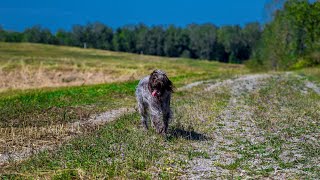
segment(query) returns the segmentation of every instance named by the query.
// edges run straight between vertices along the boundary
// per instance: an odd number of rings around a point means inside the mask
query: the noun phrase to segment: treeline
[[[219,27],[212,24],[192,24],[185,27],[167,26],[154,26],[150,27],[142,24],[120,27],[115,30],[101,23],[90,23],[86,25],[74,25],[70,31],[60,30],[53,34],[50,30],[37,26],[25,29],[25,31],[21,32],[6,31],[0,27],[0,41],[11,42],[29,42],[73,46],[93,48],[126,52],[164,56],[173,57],[182,57],[213,60],[222,62],[241,63],[248,59],[252,59],[246,62],[248,66],[254,69],[266,69],[281,70],[305,67],[320,64],[320,1],[302,0],[272,0],[275,4],[276,9],[273,13],[273,19],[262,27],[259,23],[250,23],[242,27],[237,25]]]
[[[61,45],[84,47],[118,51],[154,55],[173,57],[182,57],[213,60],[224,62],[241,63],[249,58],[254,48],[260,39],[262,31],[259,23],[251,23],[241,27],[237,25],[233,26],[228,26],[218,27],[212,24],[192,24],[182,28],[171,25],[166,27],[162,26],[154,26],[150,27],[142,24],[122,27],[115,30],[101,23],[90,23],[86,25],[74,25],[70,31],[59,30],[54,34],[48,29],[37,26],[25,29],[23,32],[18,32],[6,31],[0,28],[0,41],[11,42],[28,42]]]
[[[272,21],[265,25],[261,39],[257,47],[253,52],[252,59],[248,64],[251,68],[261,68],[266,69],[281,70],[298,68],[320,64],[320,1],[298,0],[286,0],[284,3],[282,8],[274,12],[274,16]]]

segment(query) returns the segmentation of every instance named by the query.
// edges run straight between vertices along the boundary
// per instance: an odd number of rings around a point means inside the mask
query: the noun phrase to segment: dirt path
[[[250,75],[244,76],[234,79],[230,79],[212,84],[208,83],[204,91],[215,91],[222,87],[228,88],[231,93],[231,97],[227,106],[216,119],[219,126],[213,133],[213,140],[203,141],[198,141],[191,144],[199,152],[203,152],[209,156],[205,157],[198,157],[193,159],[189,164],[189,168],[186,169],[185,174],[181,179],[208,179],[241,177],[250,178],[263,177],[262,175],[250,175],[250,169],[258,171],[267,171],[272,170],[270,178],[281,179],[291,178],[299,174],[315,176],[303,170],[304,164],[297,163],[297,167],[285,168],[281,167],[281,163],[271,158],[264,158],[262,154],[253,154],[258,157],[250,157],[255,151],[249,148],[263,146],[268,141],[270,141],[268,132],[256,126],[254,115],[254,107],[249,105],[246,101],[249,94],[255,93],[264,87],[268,86],[267,82],[271,80],[280,81],[288,78],[288,74],[276,75],[259,74],[257,75]],[[304,157],[299,144],[300,140],[294,139],[280,148],[284,150],[279,155],[280,159],[284,162],[299,160],[299,156]],[[305,86],[301,89],[309,88],[319,95],[319,87],[315,84],[305,80],[304,81]],[[243,151],[244,151],[250,149],[248,157],[251,158],[245,159]],[[269,153],[277,149],[269,146],[265,153]],[[237,168],[240,163],[246,164],[248,169],[244,168]],[[312,138],[317,138],[320,134],[316,133],[312,133]],[[194,83],[195,86],[203,84],[203,82],[198,83]],[[289,154],[295,154],[290,157],[284,157]],[[316,160],[312,163],[319,163],[319,160]],[[320,145],[315,142],[315,146]]]
[[[307,88],[309,88],[313,90],[315,92],[320,95],[320,87],[319,87],[315,84],[309,81],[306,81],[306,84],[305,84]]]
[[[14,162],[23,160],[33,155],[45,150],[53,150],[55,149],[65,142],[77,136],[85,133],[100,126],[115,120],[124,115],[129,114],[135,111],[134,108],[121,108],[113,110],[107,111],[93,116],[87,120],[70,123],[62,125],[54,125],[51,127],[44,127],[44,131],[48,133],[54,133],[49,131],[53,130],[51,129],[57,130],[56,129],[63,129],[63,132],[60,130],[62,132],[55,133],[56,137],[50,141],[51,140],[46,140],[38,139],[30,140],[33,141],[28,143],[33,145],[31,146],[23,147],[23,150],[1,154],[0,155],[0,167],[10,162]]]
[[[232,136],[244,137],[253,143],[263,141],[263,134],[257,128],[251,120],[252,112],[249,106],[246,106],[242,95],[259,89],[264,84],[263,80],[271,77],[270,75],[261,74],[257,75],[249,75],[240,77],[236,79],[230,79],[213,84],[209,84],[205,90],[206,91],[214,91],[223,86],[225,86],[229,88],[231,92],[231,96],[228,105],[220,115],[218,121],[222,125],[214,132],[214,141],[207,141],[199,143],[194,143],[193,146],[199,148],[199,151],[205,151],[211,158],[196,158],[190,163],[190,167],[185,178],[190,179],[208,179],[218,177],[225,177],[232,174],[230,171],[220,167],[219,166],[232,164],[240,155],[236,153],[232,153],[228,152],[235,150],[234,144],[236,144]],[[219,162],[220,165],[215,165],[215,162]],[[224,148],[224,152],[220,150]]]

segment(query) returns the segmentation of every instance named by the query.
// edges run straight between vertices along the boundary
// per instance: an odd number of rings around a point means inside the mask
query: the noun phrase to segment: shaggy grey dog
[[[163,134],[167,134],[169,120],[172,116],[172,112],[170,108],[171,93],[173,92],[173,85],[166,75],[166,73],[160,70],[154,70],[150,75],[145,77],[141,79],[136,89],[136,96],[138,104],[139,111],[141,116],[142,125],[148,130],[148,125],[147,121],[151,116],[151,121],[156,130],[157,133]]]

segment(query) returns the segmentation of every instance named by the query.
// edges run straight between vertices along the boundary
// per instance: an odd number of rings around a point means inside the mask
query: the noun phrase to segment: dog
[[[164,71],[160,70],[154,70],[150,75],[145,77],[141,79],[136,89],[136,97],[138,105],[138,109],[141,117],[142,126],[146,129],[148,129],[148,125],[147,121],[151,116],[151,123],[155,128],[157,133],[165,135],[167,133],[169,121],[172,116],[172,112],[170,108],[171,95],[173,92],[174,87],[172,83],[169,79]]]

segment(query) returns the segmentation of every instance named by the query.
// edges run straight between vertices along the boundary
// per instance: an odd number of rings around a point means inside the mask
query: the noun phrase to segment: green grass
[[[320,83],[320,66],[316,66],[318,67],[314,67],[301,69],[295,72],[298,74],[307,78],[312,81],[315,81]]]
[[[63,172],[64,176],[74,173],[72,170],[81,169],[85,172],[90,172],[90,178],[100,178],[105,177],[110,178],[120,176],[132,171],[133,174],[128,174],[131,178],[143,176],[147,176],[151,177],[151,172],[148,172],[148,168],[158,160],[160,156],[160,152],[164,149],[163,145],[164,141],[163,138],[151,132],[145,132],[136,128],[139,124],[137,113],[133,115],[126,116],[113,123],[110,124],[101,130],[93,134],[73,141],[64,146],[55,153],[44,152],[35,157],[30,160],[25,162],[23,166],[19,166],[15,171],[31,171],[40,172],[39,176],[43,173],[54,174],[60,169],[64,167],[71,170],[67,170]]]
[[[43,152],[37,155],[17,166],[13,166],[10,170],[3,174],[3,178],[12,176],[24,178],[32,177],[40,178],[49,177],[53,178],[63,177],[67,178],[83,176],[89,178],[113,178],[118,177],[134,179],[152,179],[164,176],[171,178],[181,174],[180,168],[185,166],[187,162],[184,158],[185,156],[191,159],[194,157],[207,157],[206,153],[196,152],[187,146],[189,139],[184,136],[176,136],[173,132],[172,137],[164,138],[153,131],[144,131],[139,128],[140,124],[138,113],[124,116],[117,121],[109,124],[100,130],[90,135],[76,139],[64,145],[55,152]],[[175,131],[175,126],[171,126],[171,131]],[[171,152],[183,153],[179,155]]]
[[[6,127],[10,126],[19,127],[33,125],[45,125],[48,123],[52,124],[69,122],[75,120],[79,120],[81,116],[85,118],[90,114],[115,108],[124,107],[132,105],[134,100],[133,95],[137,82],[117,83],[78,87],[72,87],[50,90],[43,89],[37,90],[30,90],[26,92],[19,92],[7,94],[6,96],[0,97],[0,123],[1,127]],[[74,111],[68,111],[78,109],[80,110],[78,114]]]
[[[182,59],[147,56],[90,49],[83,49],[71,47],[56,46],[24,43],[0,43],[0,70],[6,72],[2,76],[10,76],[9,72],[14,71],[18,71],[26,67],[30,71],[30,69],[46,69],[44,75],[49,71],[58,71],[62,68],[61,74],[78,69],[85,69],[90,72],[99,69],[112,76],[119,76],[129,74],[136,73],[136,78],[149,74],[152,69],[158,68],[166,70],[176,87],[195,81],[216,78],[227,78],[240,73],[245,73],[246,71],[242,66],[221,64],[213,62],[203,61],[196,61],[188,59]],[[17,127],[33,125],[37,126],[41,125],[70,122],[84,118],[86,118],[92,114],[115,108],[126,106],[133,106],[134,102],[134,89],[138,80],[123,79],[127,82],[95,85],[86,85],[78,87],[50,88],[19,90],[19,85],[27,82],[21,77],[12,75],[9,81],[13,84],[17,83],[18,89],[6,90],[6,86],[0,94],[0,127]],[[26,87],[37,88],[37,86],[31,85]],[[68,85],[62,82],[62,86]]]
[[[0,120],[0,131],[2,134],[1,140],[6,143],[0,145],[1,149],[0,153],[9,153],[22,150],[24,148],[32,146],[40,146],[45,142],[50,142],[59,144],[59,138],[70,135],[70,130],[66,124],[71,122],[88,119],[92,115],[109,110],[124,107],[134,107],[136,103],[134,95],[135,88],[138,82],[138,77],[144,76],[148,74],[154,69],[159,68],[165,70],[177,88],[191,82],[209,79],[223,79],[231,77],[237,74],[247,73],[247,71],[242,65],[231,65],[205,61],[196,61],[188,59],[181,59],[139,55],[97,50],[24,43],[0,43],[0,75],[10,79],[10,83],[16,84],[16,88],[10,89],[6,89],[6,87],[0,87]],[[26,86],[32,89],[21,89],[18,84],[29,83],[28,79],[24,80],[22,76],[16,76],[15,72],[21,72],[33,74],[35,71],[46,72],[33,75],[46,79],[41,75],[51,72],[58,72],[63,75],[71,71],[76,72],[81,71],[89,73],[99,71],[115,77],[128,75],[135,73],[134,78],[124,79],[124,82],[118,82],[102,84],[65,87],[43,87],[33,83],[35,77],[31,76],[30,86]],[[195,124],[190,124],[184,122],[184,126],[176,125],[180,128],[175,134],[178,136],[183,136],[201,138],[194,130],[201,129],[199,124],[196,129],[189,129]],[[177,104],[183,103],[190,104],[181,98],[187,94],[178,92],[174,95],[178,98]],[[204,107],[211,107],[204,104],[208,99],[202,95],[202,104],[199,99],[195,102]],[[171,173],[162,172],[159,176],[168,177]],[[82,132],[86,134],[93,133],[95,129]],[[133,166],[141,167],[145,166],[143,161],[142,164],[132,165]],[[196,94],[192,96],[196,99],[199,94]],[[69,85],[61,82],[61,86]],[[70,170],[71,174],[78,171]],[[184,116],[180,115],[183,122]],[[68,176],[64,173],[61,177]],[[171,162],[171,160],[164,162],[167,163]],[[218,97],[211,97],[215,99]]]
[[[228,87],[221,87],[211,91],[204,91],[209,82],[183,91],[177,91],[173,94],[172,107],[174,118],[170,125],[168,137],[157,135],[153,129],[146,131],[142,129],[138,113],[131,113],[105,125],[84,133],[64,143],[58,148],[36,154],[22,162],[12,162],[6,167],[0,167],[0,176],[4,179],[121,179],[166,179],[183,178],[192,163],[198,159],[212,162],[212,166],[227,174],[215,174],[211,177],[238,178],[250,177],[257,178],[272,177],[275,171],[289,170],[301,165],[306,168],[288,175],[292,179],[320,177],[316,157],[320,156],[318,142],[313,140],[319,132],[320,112],[320,96],[308,88],[304,94],[304,79],[315,82],[320,82],[319,67],[298,70],[292,75],[280,75],[267,81],[259,89],[249,93],[242,92],[237,99],[236,105],[230,107],[230,101],[234,96]],[[0,147],[8,149],[0,152],[11,152],[14,148],[23,147],[19,142],[11,143],[22,131],[21,136],[34,133],[33,127],[48,129],[60,127],[70,122],[87,119],[90,115],[122,107],[135,107],[134,93],[138,78],[134,78],[123,81],[103,84],[62,87],[33,88],[25,90],[17,89],[5,90],[0,93],[0,122],[1,138],[6,144]],[[177,88],[197,80],[223,80],[248,72],[243,66],[223,64],[212,62],[138,55],[97,50],[32,44],[16,44],[0,43],[0,66],[7,72],[14,71],[25,66],[37,69],[41,66],[53,70],[63,69],[67,71],[77,69],[88,71],[104,70],[114,75],[123,75],[134,72],[139,73],[136,77],[148,74],[154,67],[165,69]],[[242,107],[236,106],[242,103],[253,114],[243,122],[251,121],[258,132],[263,132],[264,141],[251,141],[252,136],[241,136],[247,126],[239,122],[238,126],[227,126],[240,118]],[[24,140],[20,143],[43,141],[50,141],[54,138],[43,134]],[[301,79],[294,77],[296,73],[302,75]],[[223,117],[230,112],[230,119]],[[229,158],[233,159],[229,163],[224,161]],[[293,139],[300,139],[296,143]],[[221,133],[216,136],[216,131]]]
[[[93,72],[101,70],[111,76],[126,76],[135,73],[137,78],[149,74],[153,69],[158,68],[166,70],[173,81],[176,87],[195,81],[200,80],[216,78],[227,78],[239,73],[245,73],[246,71],[242,66],[221,64],[213,62],[203,61],[196,61],[188,59],[181,59],[139,55],[90,49],[83,49],[71,47],[56,46],[24,43],[0,43],[0,70],[5,72],[18,71],[22,68],[28,67],[28,71],[33,71],[30,69],[46,69],[44,75],[49,71],[59,71],[60,68],[64,69],[61,73],[72,71],[76,69],[85,69],[85,71]],[[86,118],[91,114],[107,110],[125,106],[133,106],[134,102],[134,90],[138,80],[124,78],[127,82],[95,85],[86,85],[78,87],[51,88],[47,88],[23,90],[15,89],[8,90],[4,87],[4,91],[0,92],[0,127],[7,127],[11,126],[18,127],[32,125],[40,125],[70,122],[81,119],[81,117]],[[21,84],[25,83],[22,77],[13,75],[10,80],[12,84],[21,82]],[[68,85],[61,81],[62,86]],[[32,89],[38,86],[30,85]],[[3,76],[10,75],[4,72]]]
[[[202,125],[212,123],[215,117],[226,105],[229,94],[224,92],[220,92],[215,94],[193,91],[201,88],[197,87],[190,90],[174,93],[173,109],[177,118],[170,126],[170,135],[166,138],[156,134],[153,130],[147,131],[143,131],[140,127],[139,115],[136,113],[124,116],[115,122],[111,123],[99,130],[78,138],[65,144],[55,152],[43,152],[20,164],[11,167],[2,172],[4,177],[39,178],[49,177],[52,178],[77,178],[81,177],[94,178],[111,178],[150,179],[159,178],[172,179],[183,174],[183,168],[185,168],[190,160],[200,157],[207,158],[210,156],[205,152],[200,152],[190,146],[190,143],[198,140],[202,141],[210,139],[210,136],[205,136],[213,130]],[[201,119],[208,109],[212,110],[206,122]],[[200,116],[191,116],[187,112],[193,110],[198,111]],[[177,77],[176,81],[182,81],[190,76]],[[128,84],[126,89],[135,88]],[[85,87],[72,87],[77,90]],[[128,93],[123,90],[119,93]],[[121,99],[115,100],[113,102],[121,101]],[[134,95],[129,96],[134,100]],[[117,91],[116,87],[112,92]]]
[[[225,136],[236,141],[230,147],[221,144],[222,148],[212,151],[202,146],[216,141],[210,136],[220,124],[217,120],[223,110],[227,107],[230,97],[228,90],[223,88],[213,92],[207,92],[201,91],[206,85],[201,85],[188,90],[178,92],[174,94],[173,107],[175,114],[175,119],[170,126],[170,134],[166,138],[157,134],[152,130],[144,132],[140,126],[139,115],[135,113],[124,116],[116,121],[111,123],[99,130],[73,140],[65,144],[55,151],[45,151],[21,163],[5,169],[2,173],[3,178],[50,178],[55,179],[102,178],[149,179],[161,178],[170,179],[179,177],[185,173],[185,169],[189,167],[189,162],[197,158],[210,160],[212,153],[222,154],[227,153],[242,155],[229,164],[213,160],[213,166],[221,168],[231,173],[221,177],[237,178],[239,169],[244,170],[247,176],[264,178],[268,177],[274,173],[276,167],[280,170],[294,168],[301,164],[307,167],[303,172],[297,172],[288,176],[294,178],[302,178],[315,177],[319,169],[310,158],[319,156],[317,143],[313,142],[299,144],[291,143],[287,139],[309,135],[319,132],[319,126],[299,118],[304,115],[312,117],[315,122],[319,123],[319,96],[311,91],[307,94],[302,94],[296,89],[303,88],[301,81],[289,76],[288,79],[275,78],[267,82],[268,86],[263,86],[263,88],[252,94],[244,95],[247,104],[256,110],[252,120],[264,133],[265,142],[253,143],[242,139],[246,137],[234,136]],[[304,156],[293,161],[282,160],[282,153],[286,151],[293,152],[295,147],[300,147]],[[253,163],[257,158],[262,160],[260,165]],[[282,112],[287,108],[293,110],[288,112]],[[306,175],[307,171],[314,175]]]

